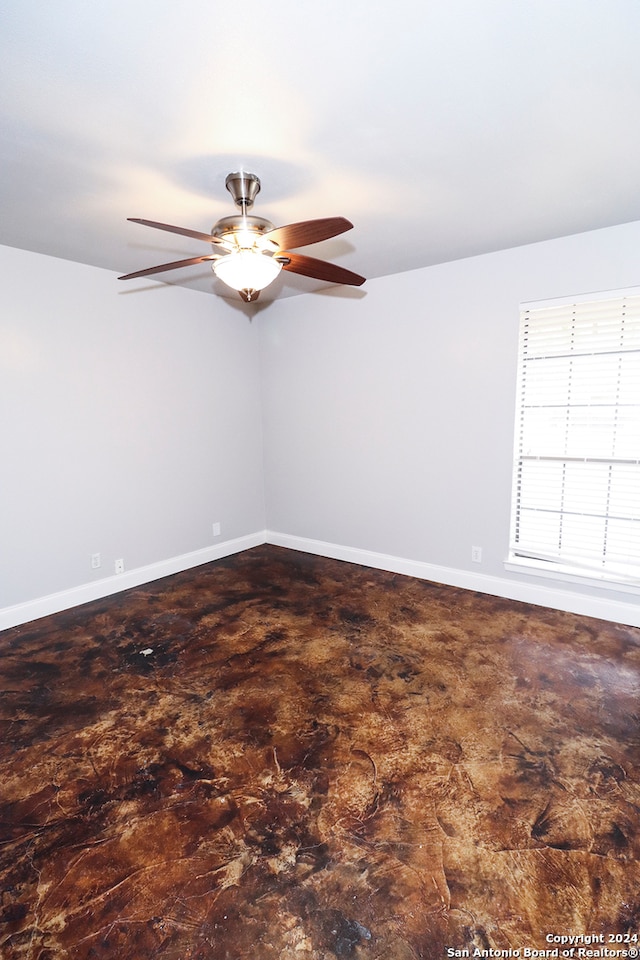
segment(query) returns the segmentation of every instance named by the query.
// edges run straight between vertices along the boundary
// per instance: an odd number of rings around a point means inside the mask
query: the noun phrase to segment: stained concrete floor
[[[635,950],[640,917],[640,631],[437,585],[393,574],[266,546],[0,634],[0,954],[4,960],[298,960],[349,957],[359,960],[405,960],[561,949],[559,937],[576,936],[575,949]]]

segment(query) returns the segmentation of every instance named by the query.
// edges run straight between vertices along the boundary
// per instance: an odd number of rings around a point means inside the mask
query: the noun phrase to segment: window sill
[[[640,596],[640,582],[627,580],[615,580],[609,575],[586,574],[572,567],[526,558],[510,558],[503,563],[506,571],[522,574],[527,574],[552,580],[568,582],[595,588],[632,594]]]

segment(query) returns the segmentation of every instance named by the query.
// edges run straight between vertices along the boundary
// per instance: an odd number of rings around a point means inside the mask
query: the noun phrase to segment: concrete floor
[[[570,949],[560,937],[576,937],[574,960],[605,948],[633,957],[640,921],[640,630],[488,597],[371,569],[266,546],[0,634],[0,954],[4,960],[299,960],[344,957],[373,960],[509,955]]]

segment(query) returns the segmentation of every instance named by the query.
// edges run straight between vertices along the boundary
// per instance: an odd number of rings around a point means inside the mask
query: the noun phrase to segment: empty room
[[[365,4],[243,3],[112,0],[106,5],[8,0],[3,12],[0,165],[0,435],[4,457],[0,495],[0,955],[3,960],[441,960],[480,957],[636,960],[640,935],[640,347],[640,8],[630,0]]]

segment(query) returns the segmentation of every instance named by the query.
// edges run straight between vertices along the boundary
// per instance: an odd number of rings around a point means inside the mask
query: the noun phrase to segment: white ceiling
[[[640,219],[640,5],[637,0],[400,0],[244,1],[194,0],[55,0],[4,0],[0,33],[0,243],[125,273],[210,251],[204,244],[126,222],[127,216],[153,219],[208,232],[216,219],[237,212],[223,184],[227,173],[241,169],[259,175],[263,188],[252,211],[278,224],[333,215],[347,216],[356,226],[349,233],[303,250],[372,278],[517,245]],[[160,279],[212,293],[228,293],[205,264],[162,275]],[[284,273],[262,298],[317,290],[327,285]],[[128,281],[142,292],[159,280]],[[366,295],[366,285],[348,295]]]

